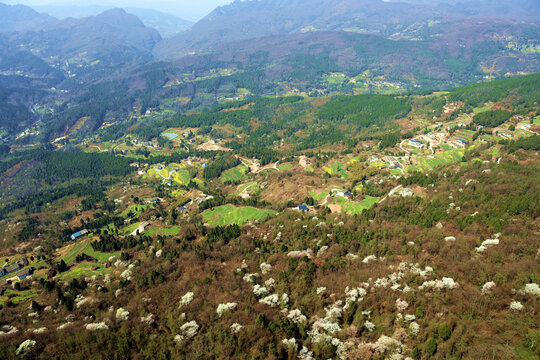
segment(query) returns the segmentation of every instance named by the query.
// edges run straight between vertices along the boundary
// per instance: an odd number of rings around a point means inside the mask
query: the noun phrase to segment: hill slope
[[[144,24],[146,26],[157,30],[163,38],[171,37],[188,30],[195,24],[192,21],[186,20],[170,14],[151,9],[135,8],[124,8],[128,13],[136,15]]]
[[[56,19],[46,14],[41,14],[27,6],[21,5],[7,5],[0,2],[0,32],[11,32],[28,30],[56,21]]]
[[[501,2],[483,2],[470,5],[438,3],[434,4],[417,4],[393,1],[367,0],[295,0],[289,1],[281,0],[273,1],[263,0],[261,1],[237,1],[229,5],[218,8],[193,26],[191,30],[159,44],[153,53],[160,58],[175,58],[188,53],[212,49],[221,44],[233,41],[275,35],[311,31],[344,31],[374,34],[389,38],[412,39],[424,39],[441,34],[448,34],[458,29],[463,21],[478,23],[497,21],[514,23],[516,18],[537,23],[538,4],[530,0],[522,0],[513,7],[514,11],[508,11],[508,5]],[[432,26],[437,24],[443,24],[436,29]]]
[[[156,30],[147,28],[136,16],[128,14],[122,9],[113,9],[96,16],[79,19],[71,18],[46,25],[31,32],[13,34],[7,39],[14,43],[21,44],[24,49],[30,50],[56,67],[74,65],[71,70],[78,72],[80,68],[100,64],[105,66],[146,62],[152,59],[151,52],[154,46],[161,38]]]
[[[291,1],[279,0],[277,1],[237,1],[229,5],[218,8],[206,17],[194,25],[191,30],[172,39],[163,42],[156,47],[155,55],[161,58],[177,57],[192,51],[199,51],[213,48],[217,45],[232,41],[274,35],[317,30],[341,30],[361,23],[366,32],[390,34],[398,27],[406,27],[418,21],[429,18],[432,14],[424,8],[406,4],[397,4],[366,0],[357,1],[309,0],[295,0]],[[399,19],[386,30],[387,18],[399,15]]]
[[[131,7],[125,7],[126,12],[137,16],[143,22],[145,26],[158,30],[162,37],[169,37],[180,33],[189,29],[193,24],[193,22],[178,17],[173,15],[152,9]],[[52,15],[59,19],[63,19],[71,17],[76,18],[82,18],[99,15],[100,13],[113,9],[109,6],[89,5],[85,6],[67,5],[48,5],[46,6],[36,6],[34,8]]]
[[[536,359],[540,356],[539,213],[540,133],[540,73],[439,92],[393,96],[370,95],[312,98],[300,96],[255,98],[225,103],[199,113],[181,114],[153,111],[146,116],[125,118],[87,138],[58,144],[63,150],[0,151],[0,352],[2,359],[257,359],[486,359],[503,360]]]
[[[344,71],[355,76],[367,70],[377,75],[384,76],[389,80],[418,83],[424,86],[445,87],[468,83],[485,75],[481,66],[490,67],[495,62],[497,74],[517,71],[532,72],[540,71],[540,60],[538,54],[525,54],[503,48],[504,42],[491,38],[493,28],[513,33],[517,39],[526,36],[527,28],[508,26],[470,25],[464,32],[441,37],[436,40],[413,41],[405,40],[389,40],[373,35],[366,35],[343,32],[313,32],[279,35],[234,42],[218,46],[213,51],[183,58],[173,63],[180,68],[197,68],[202,69],[239,66],[245,70],[264,70],[267,80],[316,80],[323,74],[334,71]],[[466,36],[472,32],[476,33],[474,37]],[[451,37],[459,37],[458,42]]]

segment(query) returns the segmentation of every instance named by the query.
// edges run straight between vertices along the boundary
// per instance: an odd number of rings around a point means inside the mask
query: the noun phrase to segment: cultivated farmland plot
[[[251,207],[238,207],[231,205],[224,205],[216,208],[207,210],[202,213],[203,218],[205,222],[212,226],[222,226],[234,224],[240,225],[249,221],[262,220],[271,215],[274,215],[278,212],[271,210],[263,210]]]

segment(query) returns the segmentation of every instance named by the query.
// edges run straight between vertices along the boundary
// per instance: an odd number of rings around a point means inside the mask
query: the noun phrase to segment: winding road
[[[266,166],[255,171],[252,171],[253,174],[257,174],[261,172],[266,170],[273,169],[279,171],[278,165],[280,161],[279,159],[276,163],[271,166],[266,165]],[[238,157],[238,158],[244,166],[246,166],[251,172],[251,166],[246,163],[242,158]]]
[[[396,187],[389,192],[384,198],[379,201],[379,204],[385,201],[388,197],[392,196],[395,192],[402,188],[402,185],[400,185]]]

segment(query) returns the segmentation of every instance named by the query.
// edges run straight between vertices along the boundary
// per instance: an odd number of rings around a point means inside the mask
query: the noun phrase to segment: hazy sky
[[[234,0],[157,0],[153,1],[137,0],[84,0],[80,1],[52,0],[0,0],[0,2],[11,4],[22,4],[30,6],[57,5],[83,6],[98,5],[105,6],[128,7],[151,8],[168,12],[180,17],[191,20],[198,20],[209,13],[218,6],[228,4]]]

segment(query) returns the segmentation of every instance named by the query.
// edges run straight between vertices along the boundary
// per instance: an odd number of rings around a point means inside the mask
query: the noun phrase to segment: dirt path
[[[243,198],[245,198],[244,196],[246,195],[247,198],[248,192],[248,190],[255,186],[256,184],[257,183],[253,183],[243,189],[238,195],[239,196]],[[243,186],[245,186],[245,184],[242,184],[237,187],[237,190],[241,188]]]
[[[402,185],[400,185],[390,191],[384,198],[379,201],[379,204],[383,202],[389,197],[390,197],[397,191],[402,188]]]
[[[107,150],[102,150],[99,146],[95,145],[91,145],[93,146],[89,146],[92,147],[96,148],[100,151],[98,152],[107,152]]]
[[[236,156],[244,166],[246,166],[253,174],[257,174],[261,172],[266,170],[273,169],[277,171],[281,171],[278,167],[280,160],[279,160],[275,163],[272,165],[270,165],[270,164],[263,167],[254,171],[252,171],[252,167],[245,162],[242,158],[237,155]]]
[[[323,206],[327,204],[328,203],[328,199],[333,196],[331,194],[335,191],[341,191],[341,189],[340,189],[335,188],[331,189],[329,194],[326,197],[323,203],[322,203],[318,205]]]
[[[250,168],[250,166],[246,163],[245,163],[243,159],[238,157],[242,164],[248,168],[249,170]]]
[[[403,143],[409,140],[403,140],[400,144],[400,149],[402,150],[408,154],[410,154],[410,151],[409,151],[404,148],[403,147]]]
[[[279,171],[278,164],[281,161],[277,161],[276,163],[270,166],[268,165],[264,167],[257,170],[258,171],[256,171],[252,173],[257,174],[263,171],[273,169]]]

